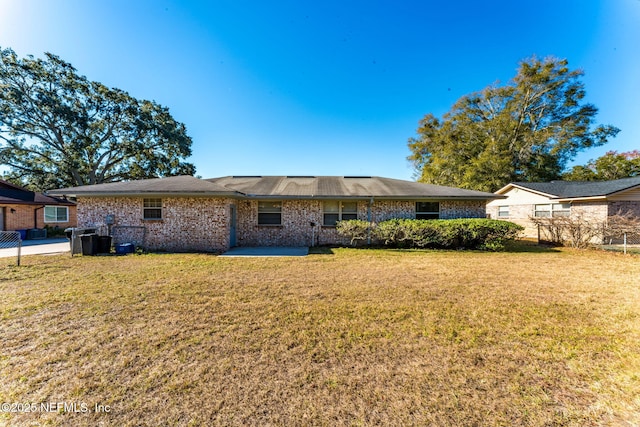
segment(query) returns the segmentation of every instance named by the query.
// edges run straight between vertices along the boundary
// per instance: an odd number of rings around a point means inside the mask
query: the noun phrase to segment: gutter
[[[239,192],[220,193],[186,192],[143,192],[135,191],[133,192],[116,192],[82,193],[67,194],[57,193],[47,193],[54,195],[77,197],[225,197],[249,200],[327,200],[369,200],[374,197],[378,200],[400,200],[423,201],[484,201],[498,199],[504,199],[508,196],[488,193],[487,196],[449,196],[427,195],[395,195],[383,196],[361,195],[299,195],[247,194]]]
[[[369,200],[372,196],[379,200],[390,200],[395,201],[399,200],[422,201],[441,201],[445,200],[450,201],[479,201],[499,199],[506,199],[508,196],[498,195],[494,195],[485,197],[475,196],[438,196],[434,195],[426,196],[405,196],[401,195],[393,196],[376,196],[358,195],[354,196],[350,195],[325,195],[321,196],[313,195],[267,195],[249,194],[240,197],[245,199],[264,200]]]
[[[564,198],[559,198],[553,199],[554,201],[563,202],[569,202],[590,201],[604,201],[608,199],[607,196],[590,196],[586,197],[582,197]]]
[[[66,196],[78,198],[81,197],[148,197],[146,198],[155,197],[218,197],[241,198],[245,197],[243,194],[235,192],[236,193],[213,193],[191,192],[178,192],[174,193],[168,192],[111,192],[107,193],[86,193],[64,194]]]

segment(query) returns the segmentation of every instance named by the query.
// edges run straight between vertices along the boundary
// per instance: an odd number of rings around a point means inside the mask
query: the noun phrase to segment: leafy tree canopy
[[[191,139],[186,133],[185,125],[174,120],[167,108],[152,101],[135,99],[122,90],[110,88],[79,75],[74,67],[51,53],[45,53],[46,59],[18,58],[12,49],[0,49],[0,164],[10,169],[5,177],[36,190],[184,174],[193,175],[195,166],[182,160],[191,155]]]
[[[479,92],[462,97],[441,120],[429,113],[420,121],[417,136],[409,140],[410,157],[422,182],[487,191],[494,191],[512,181],[545,181],[559,178],[567,163],[579,152],[587,148],[603,145],[620,130],[610,125],[595,126],[596,107],[583,101],[586,93],[582,81],[583,71],[568,69],[568,61],[550,57],[541,60],[534,56],[521,62],[516,76],[504,86],[492,85]]]
[[[563,175],[563,179],[573,181],[595,181],[612,180],[630,177],[640,176],[640,151],[634,149],[634,151],[618,153],[617,151],[610,151],[595,160],[591,160],[585,165],[574,166],[571,170]]]

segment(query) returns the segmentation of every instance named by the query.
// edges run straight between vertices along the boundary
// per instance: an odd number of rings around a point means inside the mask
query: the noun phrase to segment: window
[[[162,219],[162,199],[158,198],[144,198],[143,201],[143,220],[157,220]]]
[[[338,221],[357,219],[357,202],[326,201],[323,201],[323,226],[335,226]]]
[[[281,225],[282,202],[260,201],[258,204],[258,225]]]
[[[440,215],[440,209],[439,202],[416,202],[416,219],[438,219]]]
[[[498,209],[498,217],[509,217],[509,206],[499,206]]]
[[[540,218],[547,217],[551,217],[551,205],[549,204],[541,204],[539,205],[535,205],[534,213],[534,217]]]
[[[568,217],[570,214],[570,203],[557,203],[553,204],[545,204],[535,205],[534,213],[534,217],[540,218],[551,217]]]
[[[570,216],[570,203],[560,203],[556,204],[552,204],[552,216],[555,217],[566,217]]]
[[[69,221],[68,210],[68,206],[44,206],[44,223],[60,223]]]

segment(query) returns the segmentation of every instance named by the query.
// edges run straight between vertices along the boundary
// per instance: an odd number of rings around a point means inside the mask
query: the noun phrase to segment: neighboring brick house
[[[0,179],[0,231],[7,231],[41,229],[47,226],[65,228],[76,225],[76,204],[63,198],[52,197],[36,192],[31,191]]]
[[[392,218],[485,218],[486,202],[499,196],[488,193],[379,177],[297,176],[233,176],[202,180],[189,176],[175,177],[95,185],[55,190],[47,193],[77,198],[79,227],[96,227],[108,223],[112,234],[130,232],[137,235],[138,243],[152,250],[220,252],[234,246],[302,246],[344,244],[349,242],[336,234],[335,223],[340,220],[359,219],[377,222]]]
[[[510,183],[496,192],[497,195],[506,196],[502,199],[490,201],[487,205],[487,214],[493,218],[507,220],[525,226],[525,237],[538,237],[538,231],[531,219],[536,218],[559,217],[580,217],[598,223],[606,223],[609,217],[621,214],[629,214],[640,217],[640,177],[634,177],[609,181],[578,182],[568,181],[534,182],[520,182]]]

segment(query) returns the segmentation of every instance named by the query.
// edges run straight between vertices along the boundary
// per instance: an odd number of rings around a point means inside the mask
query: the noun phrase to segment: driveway
[[[219,256],[226,257],[277,257],[290,256],[299,257],[308,255],[309,247],[235,247]]]
[[[21,256],[28,255],[48,254],[70,252],[70,245],[67,238],[51,238],[53,239],[31,240],[26,240],[22,241]],[[0,249],[0,258],[13,257],[17,257],[17,247],[13,247],[11,248],[4,248]]]

